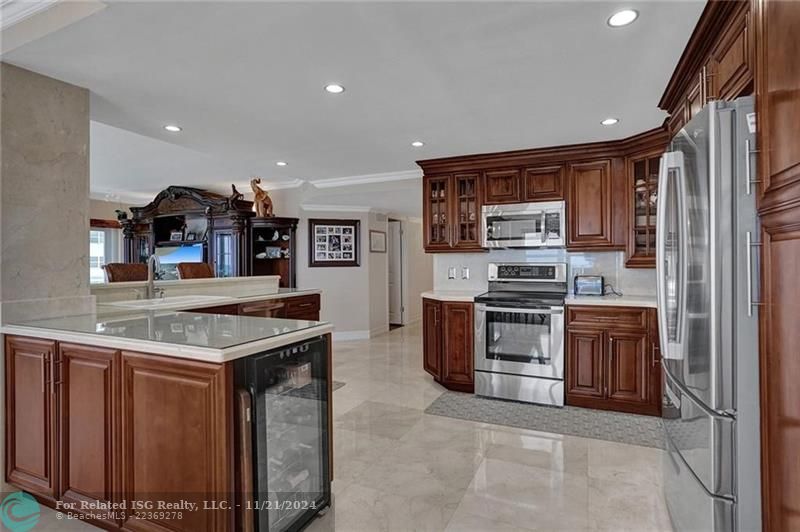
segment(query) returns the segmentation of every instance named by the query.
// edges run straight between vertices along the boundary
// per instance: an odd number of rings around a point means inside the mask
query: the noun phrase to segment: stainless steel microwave
[[[560,201],[515,204],[482,206],[483,227],[482,246],[486,248],[520,248],[565,247],[565,201]]]

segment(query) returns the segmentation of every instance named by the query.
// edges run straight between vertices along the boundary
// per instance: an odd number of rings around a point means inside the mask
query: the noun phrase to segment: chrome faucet
[[[163,298],[163,289],[156,289],[154,284],[155,278],[155,270],[160,268],[160,262],[159,258],[155,253],[148,258],[147,264],[148,268],[148,273],[145,299],[154,299],[157,292]]]

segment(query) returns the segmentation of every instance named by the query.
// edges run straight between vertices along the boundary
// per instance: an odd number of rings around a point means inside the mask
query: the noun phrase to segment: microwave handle
[[[477,310],[481,311],[496,312],[508,312],[522,314],[535,314],[540,315],[563,314],[564,310],[563,307],[552,307],[549,309],[533,309],[501,307],[493,307],[482,305],[477,305]]]
[[[546,221],[546,211],[543,210],[541,214],[541,240],[542,244],[545,244],[547,240]]]

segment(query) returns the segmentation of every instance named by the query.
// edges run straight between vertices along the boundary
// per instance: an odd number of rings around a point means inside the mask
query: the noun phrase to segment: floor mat
[[[544,406],[482,397],[475,395],[447,391],[440,396],[426,409],[424,413],[478,422],[490,423],[533,430],[657,448],[663,448],[663,432],[660,418],[656,417],[604,411],[567,406],[562,408]]]

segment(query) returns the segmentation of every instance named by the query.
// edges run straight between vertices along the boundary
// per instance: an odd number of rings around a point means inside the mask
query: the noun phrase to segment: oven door
[[[475,304],[475,339],[475,370],[521,375],[544,377],[554,379],[563,379],[564,370],[563,307],[553,307],[541,309],[533,309],[491,306],[484,304]]]

